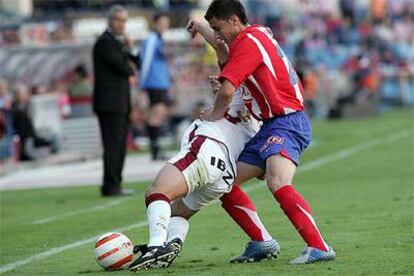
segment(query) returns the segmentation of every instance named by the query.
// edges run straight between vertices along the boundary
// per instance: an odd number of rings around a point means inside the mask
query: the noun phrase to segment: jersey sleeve
[[[230,53],[229,58],[222,71],[218,80],[222,81],[226,79],[232,83],[234,87],[238,88],[256,69],[260,65],[262,61],[262,56],[259,50],[252,40],[247,37],[245,37],[235,46],[232,53]]]

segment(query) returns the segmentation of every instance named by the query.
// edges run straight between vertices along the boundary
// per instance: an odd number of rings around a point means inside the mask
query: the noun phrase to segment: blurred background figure
[[[138,51],[133,45],[131,39],[125,34],[125,27],[128,15],[126,10],[122,6],[116,5],[110,8],[109,17],[108,28],[98,39],[93,48],[93,59],[95,74],[94,93],[93,98],[94,110],[99,120],[103,145],[103,158],[104,168],[103,183],[101,187],[101,192],[103,196],[109,196],[130,195],[133,191],[121,189],[122,173],[126,152],[126,145],[127,133],[129,126],[129,115],[131,107],[129,76],[134,75],[134,70],[130,63],[132,62],[139,67],[139,60]]]
[[[74,79],[69,86],[68,91],[71,107],[71,118],[89,117],[93,115],[92,108],[92,86],[88,77],[89,77],[87,69],[84,64],[79,64],[73,69],[74,75]]]
[[[15,98],[12,104],[12,117],[14,129],[20,140],[20,145],[19,160],[24,161],[36,160],[37,159],[45,156],[51,153],[56,153],[58,150],[58,145],[56,140],[52,137],[41,137],[35,130],[32,119],[30,115],[30,102],[31,96],[27,87],[22,84],[17,84],[14,90],[14,94]]]
[[[93,83],[97,83],[99,92],[96,106],[99,114],[126,114],[128,97],[124,91],[130,90],[130,119],[127,142],[127,152],[135,152],[138,148],[144,150],[149,146],[150,159],[163,159],[164,155],[159,147],[173,149],[180,135],[179,128],[190,120],[198,102],[210,102],[211,94],[202,92],[209,89],[207,77],[219,74],[214,52],[200,39],[189,39],[185,27],[190,17],[202,17],[211,0],[119,0],[97,1],[73,0],[50,1],[38,0],[0,0],[0,75],[11,88],[24,83],[31,92],[31,121],[39,137],[59,136],[60,150],[58,156],[48,156],[23,165],[30,166],[48,162],[80,162],[101,157],[102,144],[98,118],[93,113]],[[300,76],[305,89],[304,101],[309,114],[317,119],[374,116],[389,109],[414,107],[414,0],[244,0],[250,22],[268,26]],[[142,59],[145,65],[139,74],[129,75],[129,90],[125,72],[118,73],[117,66],[109,66],[101,59],[100,69],[95,75],[91,53],[96,39],[106,30],[103,41],[110,41],[108,49],[110,63],[120,59],[118,53],[130,64],[130,40],[123,33],[127,33],[141,49]],[[14,90],[8,88],[8,92],[2,95],[1,128],[2,145],[7,141],[7,155],[3,150],[3,156],[15,156],[18,152],[12,144],[13,127],[10,102],[15,97]],[[116,27],[108,28],[108,11],[113,3],[122,4],[129,13],[127,22],[112,20],[117,26],[124,25],[121,33],[117,33]],[[8,171],[20,166],[19,162],[9,162]]]
[[[61,117],[64,119],[70,117],[71,113],[71,108],[70,99],[66,89],[66,86],[62,82],[58,80],[54,80],[51,85],[50,94],[54,94],[56,96]]]
[[[12,101],[11,97],[9,93],[8,81],[4,79],[0,79],[0,165],[5,164],[12,160],[13,154],[13,148],[12,144],[13,132],[12,117],[11,113]]]
[[[166,49],[163,34],[169,29],[170,21],[168,16],[164,14],[156,14],[153,19],[153,30],[142,44],[142,68],[140,76],[140,85],[141,89],[145,90],[149,98],[150,106],[147,123],[147,133],[150,140],[150,149],[153,160],[163,160],[167,158],[161,151],[159,143],[159,139],[163,124],[167,121],[168,111],[167,107],[169,100],[168,94],[171,84]]]

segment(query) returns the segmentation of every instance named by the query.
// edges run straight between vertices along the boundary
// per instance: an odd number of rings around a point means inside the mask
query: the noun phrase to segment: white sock
[[[171,212],[171,207],[169,203],[160,199],[149,204],[147,208],[147,216],[149,228],[149,241],[148,246],[162,246],[166,242],[167,236],[167,228],[169,224],[170,220]]]
[[[167,232],[168,232],[167,236],[167,240],[168,242],[174,239],[178,238],[183,242],[184,242],[189,229],[189,223],[185,218],[177,216],[175,216],[171,218],[168,228]]]

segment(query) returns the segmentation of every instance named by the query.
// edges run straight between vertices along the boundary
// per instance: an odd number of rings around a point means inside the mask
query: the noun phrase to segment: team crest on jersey
[[[265,144],[261,147],[260,151],[264,151],[265,150],[272,144],[277,144],[282,145],[284,143],[284,139],[285,138],[276,136],[273,136],[269,137]]]

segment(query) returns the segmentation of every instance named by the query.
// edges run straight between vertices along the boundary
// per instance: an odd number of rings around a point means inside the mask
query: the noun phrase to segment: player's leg
[[[179,239],[180,243],[183,244],[189,229],[189,225],[188,221],[198,210],[192,210],[187,207],[182,201],[182,199],[177,199],[172,203],[171,208],[171,218],[170,223],[167,230],[167,241],[170,242],[174,240]]]
[[[205,167],[203,157],[209,148],[213,148],[216,142],[213,142],[204,137],[195,137],[179,154],[170,160],[164,168],[159,172],[152,185],[146,193],[146,200],[148,216],[148,220],[150,229],[150,237],[149,246],[160,246],[166,241],[167,229],[171,214],[170,202],[178,198],[183,197],[193,190],[198,184],[206,182],[206,176],[201,173]]]
[[[189,194],[183,198],[178,199],[173,202],[171,206],[171,219],[170,223],[168,227],[168,233],[167,240],[171,241],[178,238],[181,244],[183,244],[189,228],[188,220],[195,214],[204,206],[207,205],[218,198],[223,194],[219,189],[215,189],[212,191],[207,186],[202,188],[194,191]],[[218,185],[214,184],[208,184],[215,187],[219,187]]]
[[[269,137],[261,148],[260,154],[263,160],[266,160],[266,181],[269,188],[283,211],[306,243],[308,247],[299,258],[291,263],[306,263],[333,259],[335,255],[331,248],[326,244],[314,220],[309,204],[297,190],[292,185],[296,167],[299,162],[299,156],[309,143],[311,134],[310,125],[306,116],[304,113],[296,113],[281,118],[268,125],[270,129],[268,133]]]
[[[331,248],[325,242],[317,226],[313,217],[312,212],[308,203],[300,193],[291,185],[294,175],[297,166],[290,160],[280,155],[274,155],[267,158],[267,167],[266,180],[269,188],[282,209],[295,228],[306,243],[308,247],[302,255],[297,259],[291,262],[293,264],[298,264],[334,258],[334,254]],[[318,256],[314,257],[311,255],[320,255],[320,260]]]
[[[222,206],[229,215],[251,239],[247,245],[245,250],[242,254],[231,259],[230,262],[234,263],[243,262],[252,262],[259,261],[264,258],[272,257],[276,257],[280,250],[278,243],[273,239],[264,226],[259,217],[254,204],[248,196],[239,185],[244,183],[253,178],[262,177],[265,171],[264,164],[258,155],[253,152],[250,145],[254,145],[254,138],[252,142],[247,144],[245,149],[240,156],[237,165],[237,176],[235,182],[231,191],[223,195],[220,199],[222,202]]]
[[[188,221],[194,214],[198,212],[198,210],[193,210],[189,208],[183,203],[182,199],[177,199],[172,203],[171,208],[171,218],[170,223],[167,230],[167,242],[171,243],[174,242],[178,243],[180,247],[181,252],[181,247],[184,242],[186,237],[189,230],[189,225]]]
[[[129,269],[135,271],[154,266],[163,267],[168,267],[175,258],[179,252],[171,243],[166,243],[168,230],[167,230],[170,223],[171,211],[170,201],[182,197],[191,192],[203,183],[210,183],[208,174],[213,173],[221,177],[222,172],[213,171],[209,169],[205,170],[210,163],[206,159],[210,160],[210,152],[214,153],[218,143],[210,140],[205,137],[195,136],[192,140],[176,157],[172,158],[169,162],[160,172],[157,176],[153,184],[147,192],[146,197],[147,210],[150,238],[148,245],[148,251],[132,263]],[[219,148],[218,154],[223,154]],[[215,166],[213,169],[218,170]]]
[[[158,258],[155,262],[151,263],[150,268],[166,268],[170,266],[178,256],[182,249],[183,244],[187,235],[189,229],[189,225],[188,220],[191,216],[197,212],[189,209],[182,203],[181,199],[176,199],[171,205],[171,216],[167,230],[166,228],[167,234],[166,243],[163,249],[164,255],[168,254],[168,258]]]
[[[170,201],[174,200],[187,194],[188,188],[183,174],[173,165],[167,163],[161,171],[159,172],[152,185],[145,194],[145,201],[147,208],[147,215],[149,226],[149,231],[150,237],[148,246],[160,246],[165,243],[167,235],[167,229],[171,215],[171,210]]]
[[[198,161],[202,163],[207,160],[211,160],[211,155],[215,157],[219,160],[223,160],[223,164],[224,171],[220,170],[215,166],[207,172],[206,177],[207,182],[203,185],[199,186],[183,198],[175,200],[172,206],[171,219],[168,228],[168,246],[177,254],[164,266],[166,267],[170,266],[181,250],[189,228],[188,220],[204,206],[209,204],[220,197],[223,193],[228,191],[228,185],[222,178],[223,173],[228,168],[230,163],[221,149],[222,146],[215,143],[217,142],[207,141],[208,155],[202,148]],[[205,167],[206,163],[202,165]]]
[[[240,185],[249,180],[256,177],[260,177],[265,172],[261,168],[239,161],[237,164],[237,176],[235,182],[231,191],[223,195],[220,199],[222,203],[222,206],[230,216],[250,238],[253,241],[264,241],[271,240],[272,238],[264,227],[259,218],[254,204],[239,185]]]
[[[191,210],[183,203],[182,199],[177,199],[172,203],[171,208],[171,217],[170,222],[168,226],[167,233],[167,242],[171,247],[171,249],[175,251],[177,256],[181,252],[183,244],[185,241],[187,234],[189,230],[189,224],[188,220],[198,211],[196,210]],[[171,265],[175,258],[172,258],[167,266]]]
[[[165,245],[167,238],[167,229],[170,222],[171,214],[171,210],[170,201],[174,200],[187,194],[188,188],[186,181],[182,173],[178,168],[171,164],[166,164],[162,170],[158,174],[152,185],[146,193],[145,197],[145,201],[147,208],[147,216],[149,231],[149,235],[148,250],[133,262],[129,267],[130,270],[135,271],[148,268],[156,262],[161,261],[161,265],[167,265],[176,255],[175,250],[169,244]]]

